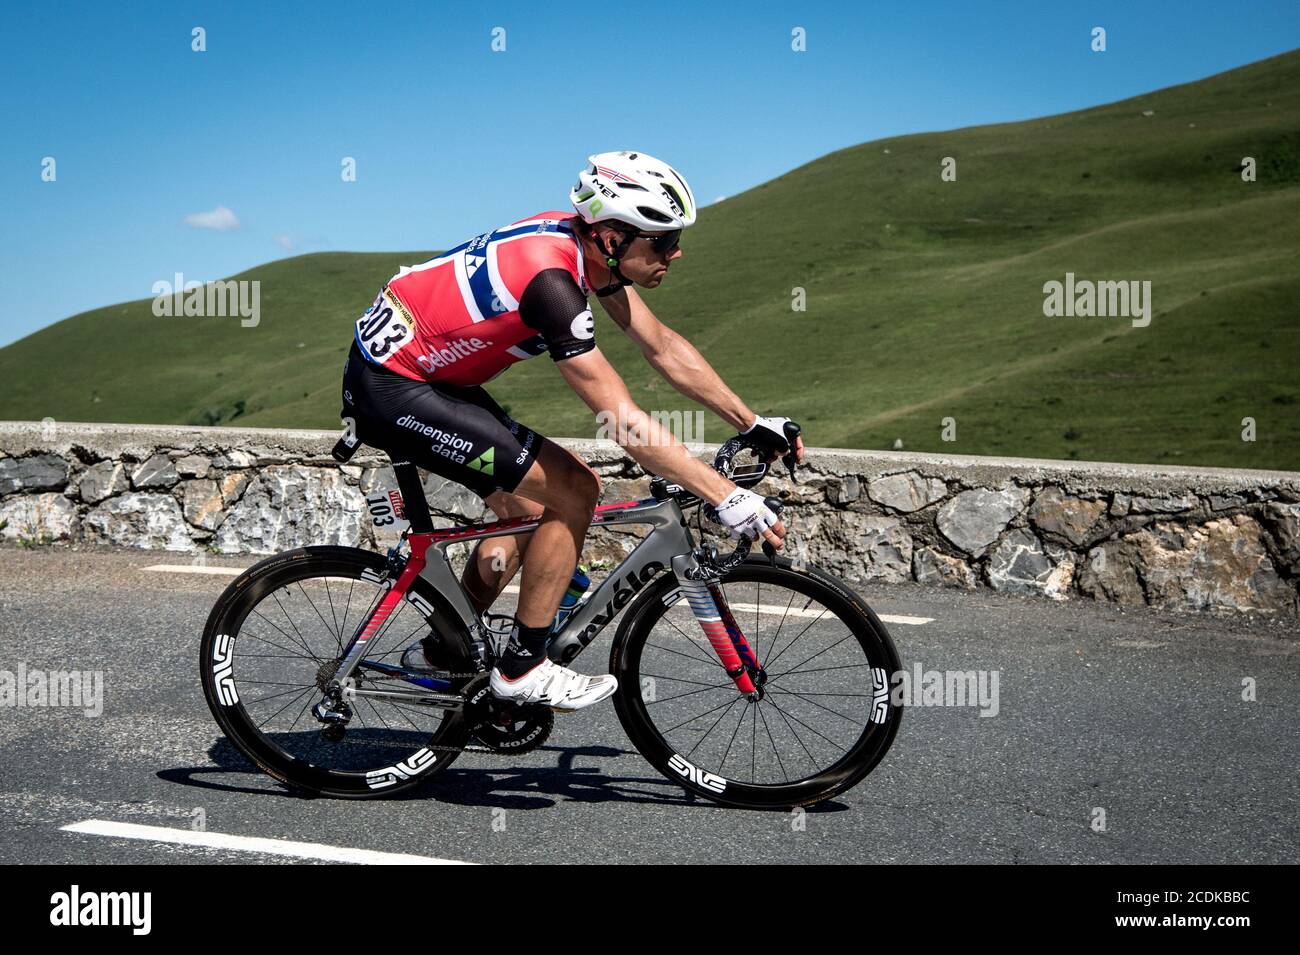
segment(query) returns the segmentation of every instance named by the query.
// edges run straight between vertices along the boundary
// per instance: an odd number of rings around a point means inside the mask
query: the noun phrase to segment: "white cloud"
[[[185,223],[196,228],[209,229],[220,231],[228,231],[240,228],[240,223],[233,211],[224,206],[218,206],[211,211],[188,214],[184,218]]]
[[[291,251],[295,250],[297,246],[292,237],[286,234],[282,234],[274,237],[274,241],[286,250]]]
[[[727,197],[719,195],[714,200],[714,204],[724,201]]]

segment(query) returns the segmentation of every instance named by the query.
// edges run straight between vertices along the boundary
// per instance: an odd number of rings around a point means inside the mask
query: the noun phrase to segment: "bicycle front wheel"
[[[665,777],[708,799],[741,808],[784,809],[828,800],[857,784],[880,762],[896,735],[902,714],[889,695],[890,676],[900,669],[898,654],[886,629],[864,601],[833,576],[808,565],[754,558],[735,569],[720,585],[730,608],[762,666],[760,699],[751,701],[738,691],[705,638],[671,574],[654,583],[629,610],[614,640],[610,671],[620,679],[614,705],[633,744]]]

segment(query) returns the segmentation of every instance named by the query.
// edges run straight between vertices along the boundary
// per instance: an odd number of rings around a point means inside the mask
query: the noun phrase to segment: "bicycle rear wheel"
[[[228,739],[263,771],[300,792],[346,798],[375,798],[411,789],[448,767],[469,737],[461,713],[375,697],[357,697],[352,703],[352,720],[340,738],[333,738],[312,714],[352,636],[393,584],[385,558],[378,554],[350,547],[305,547],[273,556],[246,571],[221,594],[206,623],[200,653],[203,688],[211,711]],[[403,648],[431,630],[440,634],[455,660],[451,672],[471,671],[469,634],[431,586],[418,577],[411,591],[371,640],[364,662],[352,675],[357,689],[414,689],[410,683],[381,669],[397,662]]]
[[[782,809],[819,802],[846,791],[864,778],[884,757],[898,730],[902,712],[889,695],[889,677],[900,669],[899,657],[887,630],[862,599],[835,578],[811,566],[754,558],[736,568],[721,584],[732,612],[763,667],[761,699],[752,702],[739,693],[699,628],[672,575],[657,580],[629,610],[615,637],[610,668],[620,681],[614,705],[633,744],[665,777],[710,800],[742,808]]]

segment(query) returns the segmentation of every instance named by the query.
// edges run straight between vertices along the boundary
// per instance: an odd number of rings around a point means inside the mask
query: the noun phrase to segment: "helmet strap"
[[[622,239],[615,248],[605,253],[605,262],[611,273],[613,281],[609,284],[594,291],[599,298],[615,293],[624,287],[633,284],[621,272],[619,267],[621,259],[636,236],[635,234],[625,233]]]

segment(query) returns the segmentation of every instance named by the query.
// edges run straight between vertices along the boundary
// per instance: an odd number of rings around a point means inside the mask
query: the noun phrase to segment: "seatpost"
[[[393,460],[393,469],[403,501],[405,515],[412,533],[430,533],[434,529],[427,502],[417,468],[412,462]]]

